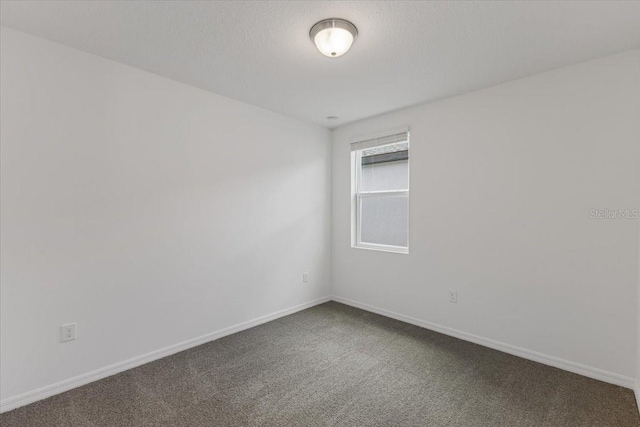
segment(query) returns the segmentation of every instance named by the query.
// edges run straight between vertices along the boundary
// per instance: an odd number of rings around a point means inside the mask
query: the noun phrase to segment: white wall
[[[334,295],[381,309],[612,373],[612,378],[631,386],[635,377],[637,329],[638,220],[591,220],[590,209],[633,209],[639,205],[640,189],[636,173],[640,144],[640,49],[561,69],[422,106],[410,108],[339,127],[333,134],[333,281]],[[411,134],[410,255],[350,248],[350,180],[349,143],[363,135],[409,125]],[[458,290],[458,304],[448,303],[449,289]]]
[[[326,130],[5,28],[1,31],[1,259],[0,400],[330,294],[330,144]],[[333,131],[333,292],[339,296],[628,377],[640,371],[637,346],[640,270],[638,221],[589,219],[589,209],[640,207],[636,159],[640,158],[640,51],[636,50],[433,103],[361,121]],[[410,255],[350,249],[349,142],[358,136],[409,125],[411,129]],[[59,325],[78,321],[79,340],[61,345]],[[459,291],[459,304],[447,303],[448,289]],[[301,285],[301,271],[310,271],[311,284]]]
[[[1,257],[1,400],[121,361],[330,294],[330,131],[12,30],[2,28],[1,41]],[[60,325],[66,322],[78,323],[78,340],[61,344]],[[301,284],[303,270],[310,273],[310,283]]]

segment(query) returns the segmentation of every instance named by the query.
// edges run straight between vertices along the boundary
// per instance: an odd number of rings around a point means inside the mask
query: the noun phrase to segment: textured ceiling
[[[258,106],[329,127],[381,113],[462,93],[578,62],[640,46],[640,2],[587,1],[545,2],[329,2],[307,1],[294,2],[80,1],[1,1],[1,24]],[[315,22],[328,17],[340,17],[351,21],[358,27],[359,36],[351,51],[341,58],[331,59],[320,54],[308,38],[308,31]],[[326,116],[338,116],[339,120],[327,121]]]

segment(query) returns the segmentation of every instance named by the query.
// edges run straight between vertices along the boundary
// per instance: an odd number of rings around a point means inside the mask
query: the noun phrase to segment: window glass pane
[[[361,170],[360,191],[372,191],[403,190],[408,189],[408,142],[402,142],[384,146],[371,148],[362,150],[361,155]]]
[[[361,171],[361,191],[375,191],[398,190],[406,190],[408,187],[408,160],[389,162],[375,164],[363,165]]]
[[[390,196],[370,197],[364,197],[360,199],[361,206],[360,229],[360,240],[364,243],[379,244],[406,247],[408,246],[408,238],[407,234],[408,224],[408,196],[404,195],[388,195]]]

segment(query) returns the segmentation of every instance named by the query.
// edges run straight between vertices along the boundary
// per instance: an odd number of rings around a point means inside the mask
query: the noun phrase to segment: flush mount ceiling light
[[[358,32],[356,27],[351,22],[338,18],[331,18],[320,21],[311,28],[309,35],[312,41],[323,55],[333,58],[341,56],[347,52],[357,37]]]

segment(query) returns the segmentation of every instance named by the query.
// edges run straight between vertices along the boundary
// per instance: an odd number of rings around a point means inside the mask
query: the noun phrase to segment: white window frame
[[[362,200],[366,198],[381,197],[406,196],[409,208],[410,196],[409,197],[410,188],[410,162],[411,158],[410,149],[410,136],[408,127],[402,128],[358,138],[351,145],[351,175],[352,179],[351,186],[351,246],[355,248],[409,254],[409,221],[407,221],[407,246],[398,246],[361,242],[361,220]],[[409,155],[407,169],[407,190],[361,191],[360,189],[362,168],[362,158],[361,153],[363,148],[359,148],[358,145],[364,143],[376,140],[380,140],[406,132],[406,140],[409,145]],[[389,144],[394,142],[386,143],[382,142],[379,145],[374,143],[374,146],[381,146]],[[407,215],[409,215],[410,209],[408,209]]]

